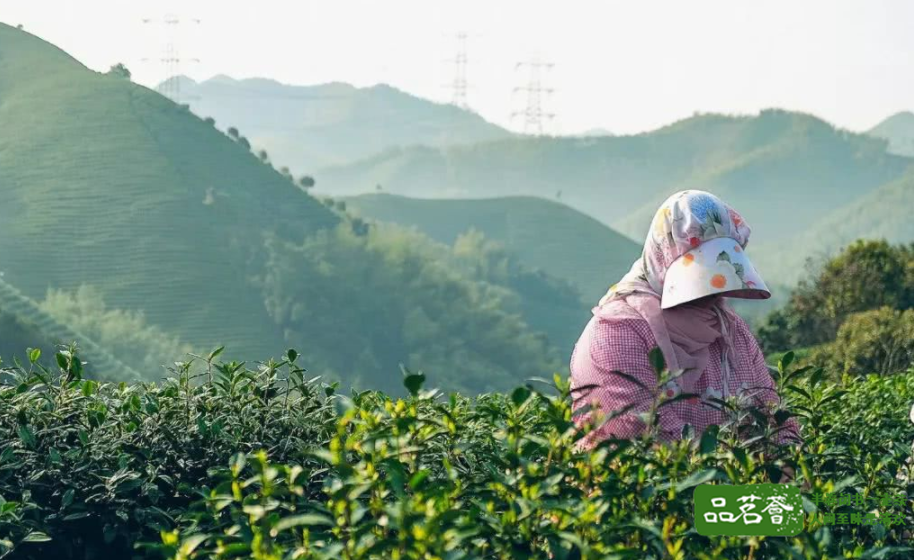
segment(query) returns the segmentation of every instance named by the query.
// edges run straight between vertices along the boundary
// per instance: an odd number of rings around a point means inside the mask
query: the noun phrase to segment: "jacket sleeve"
[[[610,322],[595,320],[587,327],[592,330],[589,337],[583,337],[575,349],[572,359],[572,382],[575,412],[591,405],[602,410],[605,415],[631,407],[627,412],[607,421],[587,437],[584,443],[588,448],[605,438],[631,439],[640,436],[646,427],[639,414],[649,409],[658,392],[656,375],[651,365],[648,354],[651,349],[636,324],[630,321],[616,321]],[[681,435],[683,424],[671,407],[661,407],[657,419],[661,439],[666,440],[678,439]],[[614,372],[621,372],[638,381],[637,383]],[[582,420],[591,413],[579,416]]]
[[[767,411],[777,407],[780,402],[780,397],[777,392],[774,381],[770,373],[760,346],[746,324],[742,322],[742,328],[749,344],[752,368],[755,375],[754,386],[759,407]],[[776,441],[781,444],[790,443],[802,443],[799,427],[794,417],[790,417],[784,422],[782,430],[777,434]]]

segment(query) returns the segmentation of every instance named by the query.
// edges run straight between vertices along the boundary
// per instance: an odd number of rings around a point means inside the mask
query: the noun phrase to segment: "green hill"
[[[182,97],[197,115],[214,118],[220,128],[236,127],[259,149],[264,148],[277,166],[286,166],[298,173],[309,173],[322,166],[345,163],[370,156],[389,147],[419,144],[436,146],[487,141],[510,136],[509,132],[484,120],[477,114],[452,106],[421,99],[384,84],[361,89],[341,82],[310,86],[293,86],[262,78],[236,80],[226,76],[218,76],[199,83],[187,78],[179,78]]]
[[[529,268],[541,270],[553,277],[563,279],[576,287],[586,303],[594,303],[604,294],[608,286],[625,273],[640,253],[640,245],[595,220],[563,204],[540,198],[524,196],[489,199],[417,199],[385,194],[367,194],[346,199],[348,208],[365,217],[414,227],[440,242],[451,244],[462,234],[471,229],[482,232],[488,239],[499,242]]]
[[[156,367],[186,345],[200,352],[225,344],[234,359],[278,355],[291,346],[303,351],[301,363],[314,375],[326,374],[361,388],[401,391],[399,364],[422,369],[442,387],[471,393],[510,387],[526,377],[561,367],[571,327],[560,332],[548,320],[552,309],[576,309],[572,292],[551,279],[525,270],[494,250],[462,252],[393,226],[370,226],[308,195],[251,153],[250,148],[157,93],[115,75],[92,72],[60,50],[22,31],[0,24],[0,194],[0,273],[27,305],[11,309],[14,320],[52,317],[54,322],[77,325],[135,362]],[[532,302],[520,293],[537,293],[540,299]],[[159,370],[139,374],[158,378]],[[99,352],[87,347],[87,358]]]
[[[598,219],[635,239],[643,238],[655,208],[668,194],[687,187],[714,191],[739,209],[753,226],[756,239],[783,242],[802,232],[815,220],[901,176],[912,161],[886,153],[886,141],[837,129],[814,116],[769,109],[753,117],[699,115],[653,132],[630,136],[583,138],[514,138],[481,144],[440,148],[419,147],[395,149],[354,164],[327,168],[317,173],[319,189],[328,193],[351,194],[366,192],[379,183],[386,192],[426,198],[476,198],[527,194],[552,198],[560,191],[563,202]]]
[[[334,214],[247,153],[245,149],[162,96],[117,77],[92,72],[60,50],[27,33],[0,24],[0,186],[5,202],[0,209],[0,253],[6,280],[34,299],[43,298],[48,287],[74,290],[84,283],[98,286],[111,307],[144,310],[149,321],[180,335],[197,348],[222,343],[238,346],[239,353],[277,352],[283,345],[270,346],[268,334],[281,334],[264,314],[262,301],[245,284],[263,235],[274,230],[297,238],[339,221]]]
[[[889,142],[889,150],[897,154],[909,156],[914,156],[914,113],[907,111],[903,111],[890,116],[878,124],[868,131],[869,135],[886,140]]]

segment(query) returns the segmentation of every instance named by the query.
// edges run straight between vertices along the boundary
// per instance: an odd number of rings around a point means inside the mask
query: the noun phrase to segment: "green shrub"
[[[839,329],[835,342],[830,347],[832,359],[832,367],[848,373],[857,374],[877,373],[888,374],[910,367],[914,361],[914,308],[901,311],[886,307],[854,314],[848,317]]]
[[[131,71],[122,63],[118,63],[111,66],[107,74],[113,76],[123,79],[130,80],[132,75]]]
[[[914,307],[914,245],[891,245],[884,241],[859,240],[853,243],[840,254],[826,263],[815,278],[801,281],[785,307],[772,313],[759,329],[759,340],[766,352],[781,351],[798,347],[805,347],[833,341],[845,320],[854,313],[886,307],[902,310]]]

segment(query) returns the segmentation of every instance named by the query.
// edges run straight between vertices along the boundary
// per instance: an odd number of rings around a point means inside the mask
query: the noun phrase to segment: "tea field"
[[[835,377],[820,368],[797,367],[790,352],[782,357],[774,376],[784,398],[771,416],[729,401],[730,421],[686,443],[664,446],[645,440],[607,442],[588,452],[577,449],[569,383],[558,374],[551,380],[535,379],[507,394],[486,394],[471,398],[427,389],[424,374],[403,370],[404,398],[369,391],[341,394],[336,386],[308,376],[294,350],[282,360],[253,364],[220,361],[220,351],[174,364],[171,377],[161,383],[102,383],[82,377],[84,365],[72,347],[47,357],[33,350],[28,363],[4,369],[0,401],[0,557],[19,558],[493,559],[910,558],[911,487],[908,464],[914,430],[907,413],[914,396],[914,369],[888,376]],[[803,495],[807,527],[796,537],[703,537],[693,529],[691,496],[697,484],[776,482],[792,468]],[[774,443],[778,427],[790,414],[799,418],[804,444],[780,447]],[[871,514],[869,523],[841,523],[847,513]],[[831,503],[822,498],[829,495],[849,496]]]

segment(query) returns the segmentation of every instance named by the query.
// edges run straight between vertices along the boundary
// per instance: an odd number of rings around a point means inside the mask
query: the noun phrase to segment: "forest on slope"
[[[346,198],[347,207],[355,213],[366,218],[414,227],[439,242],[451,244],[462,234],[470,230],[480,231],[487,239],[500,243],[529,268],[541,270],[574,285],[587,303],[594,303],[605,293],[611,280],[624,275],[641,252],[641,245],[618,233],[594,219],[558,202],[530,196],[487,199],[417,199],[381,193]]]

